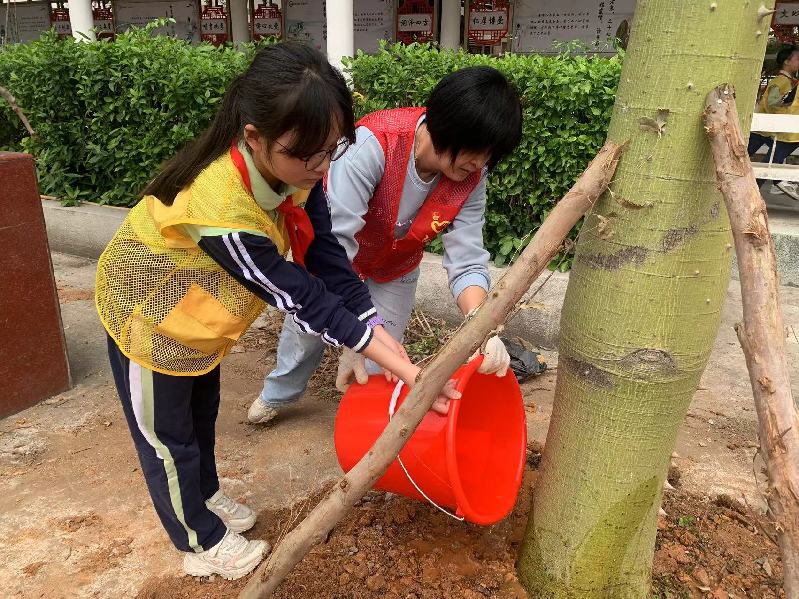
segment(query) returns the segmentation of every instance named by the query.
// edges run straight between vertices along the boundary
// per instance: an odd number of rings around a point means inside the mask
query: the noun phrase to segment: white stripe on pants
[[[324,353],[324,344],[320,338],[303,333],[290,317],[286,316],[278,345],[276,367],[265,379],[260,398],[264,403],[272,405],[289,403],[298,399],[304,392],[311,377],[321,361]],[[377,283],[371,280],[366,281],[372,300],[377,312],[386,322],[385,329],[395,339],[401,342],[414,305],[419,273],[418,269],[402,277],[386,283]],[[381,368],[371,361],[366,361],[367,370],[371,375],[382,372]]]

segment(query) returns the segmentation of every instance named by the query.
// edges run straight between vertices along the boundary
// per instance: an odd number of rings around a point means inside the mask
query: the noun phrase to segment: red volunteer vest
[[[480,171],[473,173],[462,182],[455,182],[443,176],[423,204],[406,236],[401,239],[395,239],[395,229],[401,197],[419,118],[424,114],[425,108],[399,108],[372,113],[360,119],[356,125],[368,128],[379,141],[385,155],[385,172],[370,201],[363,228],[355,237],[359,245],[359,251],[353,262],[354,271],[363,279],[369,278],[380,283],[391,281],[414,270],[421,262],[426,244],[437,236],[451,223],[479,182],[481,175]]]

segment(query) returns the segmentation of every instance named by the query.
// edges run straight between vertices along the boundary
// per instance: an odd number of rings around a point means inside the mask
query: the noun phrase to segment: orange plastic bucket
[[[487,525],[498,522],[510,513],[516,501],[521,483],[526,455],[526,418],[520,388],[512,372],[501,378],[476,372],[483,358],[478,358],[459,369],[454,376],[463,398],[451,402],[447,416],[428,412],[401,452],[400,457],[407,471],[395,460],[374,487],[424,501],[426,495],[432,502],[455,510],[456,515],[476,524]],[[365,385],[353,384],[342,398],[335,423],[334,440],[340,466],[346,473],[366,454],[389,422],[389,407],[396,384],[387,382],[382,375],[374,375]],[[397,403],[397,409],[408,394],[407,387],[402,387]]]

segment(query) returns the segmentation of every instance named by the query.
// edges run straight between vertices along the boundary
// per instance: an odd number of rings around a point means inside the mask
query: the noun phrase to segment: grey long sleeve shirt
[[[351,262],[358,253],[358,243],[354,236],[363,228],[370,200],[385,171],[385,157],[380,143],[371,131],[364,127],[356,129],[356,142],[342,158],[332,163],[328,177],[328,195],[330,202],[333,232],[346,251]],[[488,263],[490,257],[483,244],[484,215],[486,203],[486,170],[458,214],[442,235],[444,250],[443,264],[447,272],[451,291],[456,299],[468,286],[479,286],[487,291],[490,286]],[[438,182],[440,175],[427,183],[418,176],[412,149],[399,206],[395,235],[398,240],[407,233],[424,202]]]

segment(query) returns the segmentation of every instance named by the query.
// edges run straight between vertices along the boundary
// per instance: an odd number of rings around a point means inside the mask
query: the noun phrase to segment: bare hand
[[[455,389],[457,381],[454,379],[450,379],[445,385],[436,399],[431,406],[431,410],[439,414],[444,415],[448,414],[449,404],[449,400],[461,400],[462,394]]]
[[[407,362],[410,363],[410,360],[405,349],[402,344],[397,341],[387,332],[383,326],[377,326],[373,329],[375,338],[377,338],[393,352]],[[396,383],[400,378],[394,373],[387,369],[384,369],[384,376],[388,382]]]

